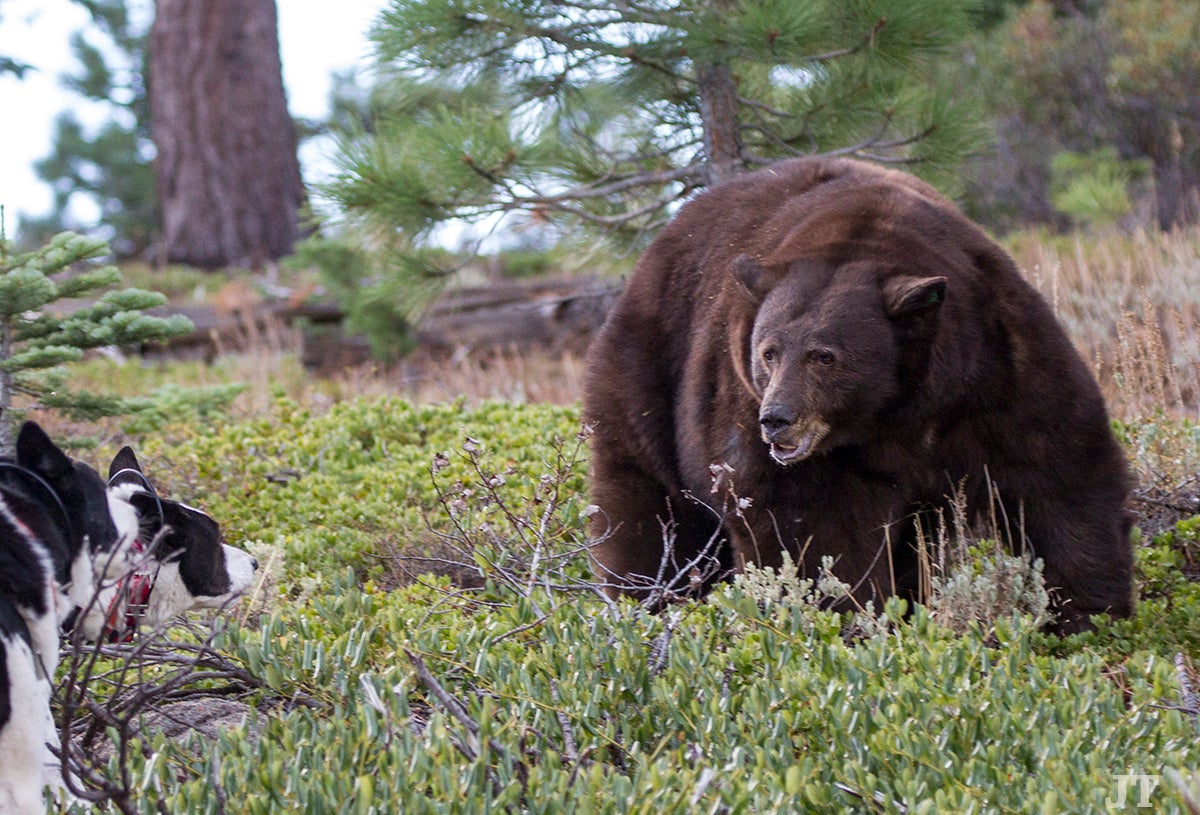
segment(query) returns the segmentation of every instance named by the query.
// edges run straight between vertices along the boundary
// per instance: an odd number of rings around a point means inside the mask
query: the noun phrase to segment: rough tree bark
[[[300,233],[299,212],[305,197],[299,169],[295,127],[287,109],[279,51],[275,0],[157,0],[150,44],[150,95],[152,135],[157,149],[156,171],[163,235],[159,258],[209,269],[244,264],[256,267],[290,253]]]
[[[736,83],[731,67],[726,63],[701,63],[696,66],[700,109],[703,126],[703,141],[707,159],[708,185],[714,186],[735,176],[746,169],[739,132],[738,99]]]
[[[703,143],[706,159],[707,185],[711,187],[728,180],[745,171],[746,166],[740,134],[739,101],[737,82],[730,64],[724,61],[701,58],[695,60],[696,77],[703,136]],[[733,11],[734,0],[707,0],[707,12],[717,18]]]
[[[1178,226],[1195,223],[1197,214],[1189,204],[1188,186],[1181,154],[1184,144],[1179,125],[1173,115],[1165,114],[1159,116],[1154,131],[1146,141],[1146,152],[1151,158],[1155,183],[1157,216],[1161,230],[1168,231]]]

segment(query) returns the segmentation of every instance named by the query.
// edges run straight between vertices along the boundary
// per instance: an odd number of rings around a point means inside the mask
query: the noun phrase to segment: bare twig
[[[166,705],[197,698],[242,695],[263,686],[259,679],[213,647],[217,631],[214,623],[197,642],[171,642],[163,631],[146,632],[130,643],[88,643],[78,629],[65,644],[64,677],[54,691],[61,745],[57,751],[63,785],[74,798],[96,804],[106,804],[125,814],[143,811],[137,799],[140,785],[131,775],[130,764],[135,746],[143,734],[144,718]],[[213,778],[218,811],[225,812],[224,791]],[[109,755],[115,755],[115,772],[110,768]]]
[[[222,815],[226,812],[227,796],[226,792],[220,778],[220,755],[215,749],[212,754],[212,760],[210,764],[209,782],[213,790],[218,813]]]
[[[681,619],[680,613],[676,611],[666,615],[663,630],[652,642],[649,671],[651,677],[656,676],[667,666],[671,641],[675,631]]]
[[[835,782],[834,786],[838,789],[872,806],[875,811],[881,812],[885,811],[889,801],[881,792],[875,792],[869,795],[865,793],[852,788],[840,782]],[[890,801],[891,805],[895,807],[899,813],[907,813],[908,809],[904,804],[894,801]]]
[[[1172,767],[1164,768],[1164,775],[1170,784],[1183,800],[1188,812],[1192,815],[1200,815],[1200,789],[1196,788],[1194,775],[1184,774]]]
[[[418,677],[435,698],[467,731],[467,741],[455,739],[455,747],[469,760],[474,761],[480,754],[484,746],[480,741],[480,726],[470,716],[463,704],[446,690],[438,681],[420,655],[406,648],[405,654],[413,665]],[[487,750],[493,755],[504,758],[508,754],[503,745],[494,739],[489,738],[486,743]],[[518,761],[513,763],[523,787],[528,783],[528,769],[524,762]],[[497,795],[502,786],[494,770],[489,766],[486,773]]]
[[[580,758],[577,743],[571,721],[561,707],[561,694],[556,679],[550,679],[550,685],[554,701],[557,706],[555,714],[563,733],[563,748],[562,755],[567,763],[574,765],[580,763]]]
[[[473,761],[479,756],[478,743],[479,725],[469,716],[464,705],[446,690],[432,673],[421,656],[405,648],[405,654],[413,665],[418,677],[442,707],[467,730],[470,738],[468,742],[456,741],[456,747],[469,761]]]

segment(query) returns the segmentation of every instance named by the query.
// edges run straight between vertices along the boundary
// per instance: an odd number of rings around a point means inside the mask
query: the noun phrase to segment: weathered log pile
[[[525,282],[510,282],[447,292],[431,309],[419,327],[418,344],[429,353],[458,357],[498,349],[515,352],[532,351],[582,354],[594,333],[601,325],[621,287],[610,280],[566,278]]]
[[[423,358],[460,360],[497,354],[581,355],[620,291],[621,283],[611,280],[575,277],[524,281],[504,281],[483,286],[448,289],[417,325],[416,341]],[[183,314],[192,320],[195,330],[170,342],[165,348],[145,350],[149,354],[159,353],[174,357],[212,359],[222,354],[252,350],[301,352],[306,366],[315,369],[336,369],[368,361],[369,353],[365,339],[342,331],[344,314],[335,303],[315,299],[247,297],[202,305],[170,305],[158,311]]]

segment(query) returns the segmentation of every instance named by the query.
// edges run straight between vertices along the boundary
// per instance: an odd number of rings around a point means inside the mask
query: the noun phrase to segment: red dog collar
[[[157,566],[154,571],[136,570],[121,578],[117,585],[118,589],[105,614],[105,630],[109,642],[132,642],[140,620],[145,616],[158,573]],[[135,555],[144,554],[145,548],[141,540],[135,539],[131,547]],[[124,625],[118,629],[118,619],[124,603]]]

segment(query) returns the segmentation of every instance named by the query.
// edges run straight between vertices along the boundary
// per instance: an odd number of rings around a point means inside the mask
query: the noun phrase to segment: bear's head
[[[926,372],[947,282],[944,276],[916,276],[861,260],[835,267],[819,261],[799,261],[771,271],[744,255],[734,262],[734,273],[743,293],[757,305],[746,348],[738,352],[744,377],[759,403],[758,420],[762,438],[775,462],[786,466],[841,446],[867,443],[884,425],[880,417],[909,396]]]

